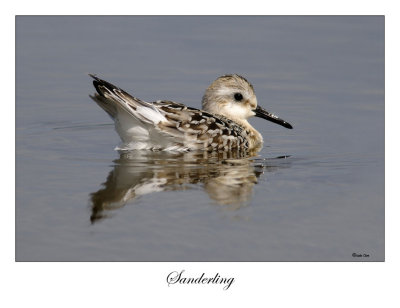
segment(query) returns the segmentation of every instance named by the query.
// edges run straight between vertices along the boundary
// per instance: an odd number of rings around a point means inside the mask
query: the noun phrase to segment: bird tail
[[[93,74],[88,75],[93,78],[93,84],[98,94],[91,98],[98,103],[98,105],[102,108],[114,119],[117,117],[117,107],[120,107],[129,114],[135,118],[147,124],[157,124],[161,121],[165,121],[166,120],[163,114],[152,104],[141,100],[132,96],[118,87],[106,81],[99,78]],[[115,102],[115,106],[111,104]]]

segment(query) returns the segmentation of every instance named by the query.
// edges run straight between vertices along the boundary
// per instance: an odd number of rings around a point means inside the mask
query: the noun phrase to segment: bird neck
[[[231,119],[240,125],[244,128],[245,128],[248,133],[250,143],[249,147],[252,148],[253,148],[263,143],[263,138],[261,134],[245,119],[240,119],[234,118],[236,119]]]

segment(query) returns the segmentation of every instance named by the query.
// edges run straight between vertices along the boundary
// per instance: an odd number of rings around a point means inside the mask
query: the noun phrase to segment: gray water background
[[[137,16],[125,17],[17,16],[16,21],[16,261],[380,261],[384,260],[384,16],[279,16],[151,17]],[[237,73],[246,77],[254,86],[259,104],[292,124],[294,129],[290,130],[257,118],[250,121],[264,136],[264,147],[257,156],[231,161],[218,157],[177,156],[160,153],[131,153],[129,157],[121,157],[114,149],[120,142],[110,118],[87,96],[95,91],[87,73],[95,73],[143,100],[169,99],[199,108],[204,89],[218,76],[228,73]],[[369,256],[352,257],[353,253]],[[229,185],[233,177],[238,183]]]

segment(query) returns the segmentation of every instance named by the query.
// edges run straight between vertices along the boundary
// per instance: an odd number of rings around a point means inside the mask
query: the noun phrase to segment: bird
[[[227,74],[219,77],[206,89],[202,99],[202,109],[192,108],[180,103],[167,100],[159,100],[152,102],[146,102],[129,94],[120,88],[92,74],[88,75],[93,78],[93,84],[97,93],[90,97],[114,120],[115,128],[123,143],[116,150],[134,150],[173,151],[184,152],[196,150],[215,151],[250,151],[261,148],[263,142],[263,136],[247,121],[253,115],[273,122],[292,130],[292,125],[266,110],[258,105],[253,86],[247,79],[237,74]]]

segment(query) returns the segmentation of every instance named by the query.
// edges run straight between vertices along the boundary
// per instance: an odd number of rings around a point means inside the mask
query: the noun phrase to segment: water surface
[[[39,17],[19,16],[16,21],[16,260],[21,261],[347,261],[384,261],[384,18],[379,16],[244,17]],[[242,156],[198,153],[178,154],[139,151],[121,154],[114,150],[120,141],[109,118],[88,96],[95,92],[87,73],[95,73],[143,100],[170,99],[200,108],[203,91],[219,75],[235,72],[246,77],[254,86],[259,104],[293,124],[294,130],[289,130],[261,119],[252,119],[251,123],[261,132],[266,142],[258,154]],[[352,257],[353,253],[365,254],[369,257]]]

